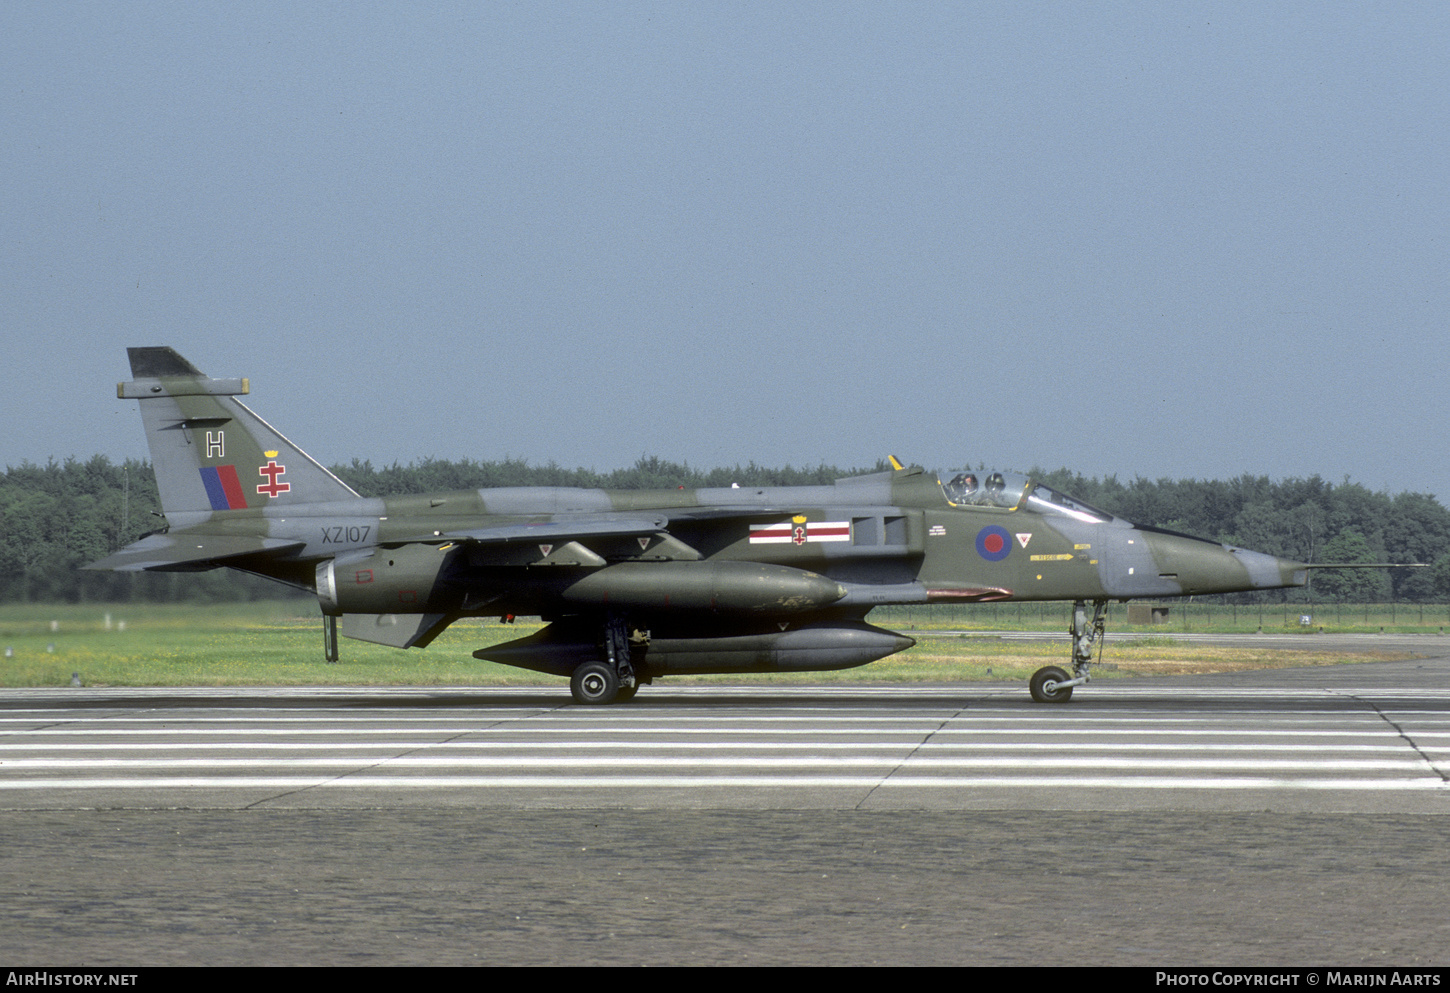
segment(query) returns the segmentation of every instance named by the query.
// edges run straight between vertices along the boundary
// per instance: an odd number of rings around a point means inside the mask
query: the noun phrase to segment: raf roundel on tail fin
[[[138,400],[165,513],[173,526],[184,526],[219,512],[259,512],[274,504],[315,503],[357,499],[355,492],[234,397],[250,392],[248,379],[211,379],[169,346],[128,348],[133,381],[118,384],[118,397]]]

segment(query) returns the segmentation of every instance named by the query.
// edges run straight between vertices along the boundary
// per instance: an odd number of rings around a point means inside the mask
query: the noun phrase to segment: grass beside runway
[[[207,606],[131,604],[3,605],[0,614],[0,687],[69,686],[75,673],[86,686],[402,685],[413,686],[562,685],[562,679],[472,659],[472,650],[527,635],[541,627],[536,618],[522,618],[515,624],[467,620],[455,623],[427,649],[403,651],[340,638],[340,663],[323,663],[321,621],[311,602],[295,600]],[[880,610],[870,620],[905,631],[919,640],[916,648],[868,666],[840,672],[687,678],[691,682],[878,683],[887,682],[1026,681],[1040,666],[1066,662],[1066,642],[1020,642],[984,636],[949,635],[912,627]],[[1131,643],[1109,643],[1101,659],[1118,667],[1094,671],[1099,678],[1218,672],[1403,659],[1406,653],[1326,653],[1207,646],[1178,641],[1168,633]],[[1065,627],[1065,610],[1063,616],[1047,630]]]

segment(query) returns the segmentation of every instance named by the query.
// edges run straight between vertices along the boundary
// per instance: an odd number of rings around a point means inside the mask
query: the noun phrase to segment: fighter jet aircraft
[[[549,624],[535,635],[476,651],[477,658],[567,677],[581,705],[630,700],[639,686],[672,674],[835,670],[863,665],[911,647],[914,639],[866,623],[870,610],[879,605],[1030,601],[1073,601],[1071,673],[1052,665],[1033,674],[1029,689],[1038,702],[1064,702],[1087,680],[1108,601],[1304,586],[1308,565],[1119,519],[1016,473],[961,470],[939,475],[892,461],[893,469],[820,486],[619,491],[570,488],[505,488],[371,499],[358,494],[234,398],[250,391],[247,379],[210,379],[168,346],[128,349],[133,380],[118,384],[118,398],[138,400],[168,526],[86,568],[121,571],[188,571],[230,567],[315,592],[324,617],[324,653],[336,661],[338,618],[344,636],[400,648],[423,647],[459,617],[539,615]]]

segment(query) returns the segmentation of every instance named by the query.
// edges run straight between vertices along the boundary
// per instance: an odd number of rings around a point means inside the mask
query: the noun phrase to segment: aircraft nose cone
[[[1210,541],[1177,535],[1148,534],[1149,543],[1161,577],[1178,583],[1183,594],[1203,594],[1247,591],[1304,585],[1306,572],[1302,563]]]

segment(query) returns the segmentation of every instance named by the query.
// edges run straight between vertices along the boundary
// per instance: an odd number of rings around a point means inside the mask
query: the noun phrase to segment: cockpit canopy
[[[1089,523],[1104,523],[1112,520],[1112,516],[1076,499],[1033,481],[1025,475],[1015,473],[966,469],[949,471],[938,475],[948,481],[941,483],[943,492],[949,502],[957,506],[993,507],[1008,510],[1029,509],[1037,513],[1066,516]]]

